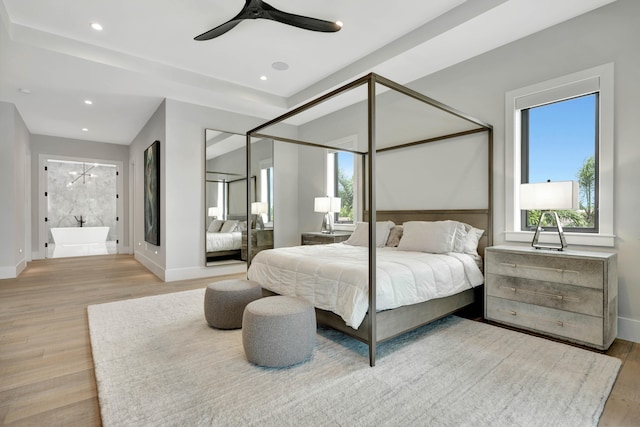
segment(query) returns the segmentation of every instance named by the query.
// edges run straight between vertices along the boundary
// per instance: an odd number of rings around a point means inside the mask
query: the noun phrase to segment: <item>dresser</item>
[[[319,232],[302,232],[301,235],[301,245],[311,245],[326,244],[343,242],[349,238],[351,234],[346,232],[335,232],[332,234],[323,233]]]
[[[485,318],[490,321],[565,340],[582,345],[605,350],[611,345],[617,334],[618,281],[617,274],[617,257],[615,253],[537,250],[529,247],[495,246],[486,248],[485,257]]]

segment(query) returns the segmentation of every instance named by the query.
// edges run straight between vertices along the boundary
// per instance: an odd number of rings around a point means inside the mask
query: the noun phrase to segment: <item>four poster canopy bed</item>
[[[375,74],[369,74],[297,108],[247,133],[247,168],[251,171],[251,143],[257,139],[268,139],[298,145],[307,150],[316,149],[351,152],[360,160],[358,196],[353,204],[359,221],[347,242],[315,246],[283,247],[260,252],[249,264],[248,279],[260,282],[266,294],[295,295],[309,300],[316,308],[318,322],[343,332],[369,345],[369,365],[375,366],[377,344],[469,306],[480,298],[483,279],[481,254],[491,244],[492,228],[491,202],[492,126],[406,87]],[[280,136],[279,124],[297,124],[300,130],[298,139]],[[441,176],[440,167],[448,169],[447,162],[460,164],[454,180]],[[440,159],[444,146],[449,148],[452,158]],[[431,200],[438,204],[453,203],[453,208],[433,207]],[[345,146],[345,136],[356,134],[352,144]],[[399,200],[408,192],[410,200]],[[278,195],[275,193],[277,219]],[[430,172],[438,175],[426,178]],[[457,195],[466,192],[472,196]]]

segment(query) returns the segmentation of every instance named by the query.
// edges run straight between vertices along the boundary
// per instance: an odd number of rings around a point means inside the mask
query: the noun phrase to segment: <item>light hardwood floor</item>
[[[89,336],[86,309],[87,305],[205,287],[209,283],[224,277],[163,283],[128,255],[108,255],[82,258],[66,258],[31,262],[18,279],[0,280],[0,425],[23,426],[101,426]],[[640,426],[640,344],[617,339],[607,354],[620,358],[623,365],[600,422],[600,426]]]

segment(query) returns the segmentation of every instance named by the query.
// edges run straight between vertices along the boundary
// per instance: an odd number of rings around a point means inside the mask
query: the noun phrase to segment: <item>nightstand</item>
[[[618,280],[617,275],[617,255],[613,253],[538,250],[526,247],[497,246],[485,248],[485,318],[490,321],[500,323],[602,350],[607,350],[617,335]]]
[[[271,249],[274,247],[273,240],[273,229],[252,229],[251,232],[252,244],[251,248],[252,252],[252,258],[261,251],[267,249]],[[245,230],[242,234],[241,259],[247,262],[248,254],[248,242],[247,233]]]
[[[318,232],[302,232],[301,235],[301,245],[310,245],[327,244],[343,242],[349,238],[351,234],[346,232],[334,232],[333,234],[329,234]]]

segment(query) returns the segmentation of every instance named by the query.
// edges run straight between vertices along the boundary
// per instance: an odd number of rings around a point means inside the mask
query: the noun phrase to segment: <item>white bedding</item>
[[[248,278],[261,283],[264,288],[282,295],[294,295],[306,298],[318,308],[330,311],[342,317],[348,325],[357,330],[368,310],[368,247],[337,244],[300,246],[261,251],[253,260],[248,272]],[[377,248],[377,311],[391,309],[451,295],[482,284],[484,279],[472,256],[458,253],[442,254],[432,254],[420,252],[400,251],[395,248]]]
[[[242,233],[238,231],[236,232],[206,232],[206,252],[216,252],[220,251],[241,249],[242,239]]]

